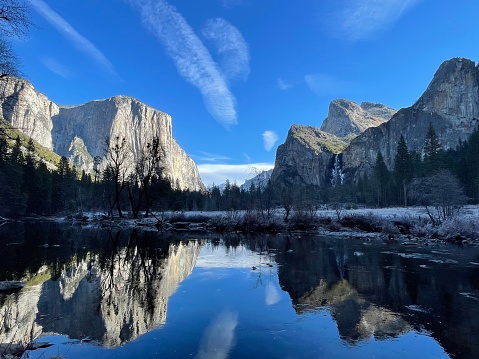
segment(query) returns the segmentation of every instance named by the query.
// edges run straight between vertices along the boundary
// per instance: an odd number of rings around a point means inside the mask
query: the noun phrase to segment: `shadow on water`
[[[166,324],[168,302],[182,281],[192,273],[203,248],[208,250],[207,261],[215,261],[214,252],[224,252],[228,260],[233,260],[237,251],[248,250],[254,263],[234,265],[242,269],[234,279],[240,281],[243,276],[254,278],[253,289],[264,287],[266,304],[270,310],[280,301],[282,289],[290,297],[295,315],[305,317],[327,312],[335,322],[340,340],[348,346],[358,347],[372,339],[380,341],[402,337],[408,333],[421,333],[435,339],[451,357],[477,358],[476,341],[479,330],[479,254],[478,248],[464,249],[452,246],[404,248],[394,243],[354,240],[301,235],[272,235],[242,236],[237,234],[198,236],[187,234],[183,237],[133,229],[125,230],[66,226],[55,223],[29,223],[0,228],[1,247],[4,258],[0,263],[0,280],[24,280],[27,284],[21,292],[10,294],[0,294],[0,343],[24,341],[50,333],[58,333],[74,339],[89,339],[109,349],[120,346]],[[235,344],[234,332],[241,329],[242,311],[226,309],[215,316],[205,330],[197,349],[197,357],[205,357],[218,349],[227,357]],[[224,269],[223,265],[208,262],[203,274]],[[203,278],[199,273],[191,287],[201,290]],[[209,307],[199,296],[193,299],[196,305]],[[222,337],[222,350],[213,338]],[[193,328],[195,319],[187,317]],[[187,303],[187,299],[179,299],[181,303]]]

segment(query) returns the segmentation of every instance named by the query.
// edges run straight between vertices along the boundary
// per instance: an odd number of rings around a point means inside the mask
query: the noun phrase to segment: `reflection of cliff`
[[[41,284],[28,287],[18,293],[10,295],[5,297],[0,310],[0,343],[28,343],[34,335],[41,332],[41,327],[35,321],[37,313],[37,306],[39,298],[41,294]]]
[[[312,308],[323,306],[327,306],[331,309],[332,315],[337,323],[339,332],[342,338],[348,341],[364,340],[373,336],[378,339],[384,339],[390,337],[395,337],[408,332],[412,329],[399,315],[383,307],[377,306],[361,297],[359,293],[352,287],[348,281],[342,280],[331,285],[321,280],[318,286],[311,291],[298,299],[298,311],[301,312],[303,307]]]
[[[44,331],[64,333],[75,338],[91,337],[109,348],[129,341],[165,322],[168,299],[175,291],[179,283],[191,273],[200,249],[200,244],[194,240],[186,243],[181,242],[170,245],[167,257],[163,259],[149,253],[139,246],[119,248],[102,265],[98,256],[76,263],[63,270],[58,281],[50,281],[45,284],[44,291],[39,304],[39,313],[50,313],[46,317],[39,316],[38,321],[44,326]]]
[[[376,248],[356,242],[341,239],[309,238],[304,237],[298,240],[292,238],[271,241],[267,246],[277,249],[276,260],[278,264],[280,285],[291,297],[296,310],[300,313],[306,308],[327,307],[336,321],[340,336],[349,342],[355,342],[373,336],[378,339],[398,336],[410,330],[429,331],[447,352],[462,358],[477,358],[477,334],[479,330],[479,306],[476,301],[479,294],[479,267],[466,264],[478,262],[477,251],[460,251],[459,265],[446,254],[426,248],[421,253],[419,248],[406,248],[393,244],[386,246],[377,243]]]
[[[91,252],[82,258],[74,257],[64,265],[52,264],[57,270],[53,278],[50,271],[46,271],[47,275],[37,274],[43,279],[38,284],[32,283],[19,293],[6,296],[0,304],[0,342],[9,342],[28,341],[32,335],[36,336],[47,333],[61,333],[79,339],[88,337],[109,348],[130,341],[165,322],[168,300],[175,291],[179,283],[191,273],[201,248],[200,241],[168,242],[155,241],[155,238],[142,239],[134,230],[129,238],[123,238],[119,235],[112,235],[104,249],[97,253]]]

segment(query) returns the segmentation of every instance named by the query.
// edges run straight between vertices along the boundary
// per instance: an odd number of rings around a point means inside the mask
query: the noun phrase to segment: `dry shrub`
[[[289,223],[288,228],[294,230],[308,230],[317,229],[319,225],[319,218],[315,210],[306,210],[296,209],[292,214],[289,219]]]

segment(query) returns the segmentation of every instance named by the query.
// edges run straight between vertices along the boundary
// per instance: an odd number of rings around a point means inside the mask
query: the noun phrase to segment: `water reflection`
[[[460,295],[465,292],[476,297],[479,292],[479,269],[473,265],[479,256],[478,248],[464,250],[449,244],[435,253],[429,248],[403,248],[394,244],[337,240],[319,241],[315,238],[302,238],[300,242],[286,238],[285,245],[272,240],[271,246],[284,249],[278,252],[279,279],[282,286],[290,295],[298,313],[311,308],[326,307],[330,310],[343,340],[352,343],[370,338],[382,339],[401,336],[410,331],[429,332],[449,353],[464,358],[475,358],[479,355],[475,344],[479,329],[479,303]]]
[[[235,329],[238,323],[238,314],[227,310],[221,313],[215,318],[211,322],[206,329],[201,340],[198,352],[195,358],[200,359],[226,359],[228,355],[235,343]]]
[[[199,241],[173,242],[164,239],[160,241],[156,234],[145,232],[116,230],[93,232],[81,228],[81,235],[93,236],[97,243],[87,251],[78,254],[74,247],[69,256],[57,255],[56,250],[65,247],[64,252],[68,252],[68,246],[74,245],[75,239],[62,241],[57,248],[47,242],[41,245],[41,250],[50,250],[50,256],[36,272],[31,272],[25,268],[22,278],[27,278],[26,289],[15,295],[4,296],[1,310],[4,324],[0,329],[0,342],[28,342],[31,338],[47,333],[61,333],[73,338],[88,338],[108,347],[114,347],[130,341],[166,322],[167,301],[175,291],[179,283],[190,274],[195,264],[201,245]],[[34,258],[24,258],[22,262],[35,261]],[[28,240],[26,246],[34,245]],[[32,268],[34,262],[25,266]]]
[[[464,358],[477,358],[476,339],[479,332],[479,250],[446,246],[435,248],[405,248],[393,243],[289,235],[244,237],[238,235],[214,236],[202,240],[171,238],[150,232],[90,229],[78,227],[62,228],[50,223],[49,228],[30,226],[15,228],[17,235],[0,231],[5,258],[0,264],[0,279],[25,279],[28,285],[18,293],[0,296],[0,342],[14,342],[49,333],[59,333],[76,339],[89,338],[109,348],[129,343],[115,350],[117,357],[133,357],[132,350],[150,350],[143,357],[176,353],[176,357],[219,358],[241,358],[255,353],[259,356],[268,357],[327,357],[333,353],[343,357],[370,357],[374,350],[381,357],[395,356],[388,349],[396,343],[409,345],[405,353],[417,353],[414,346],[428,346],[422,357],[447,357],[441,346],[449,355]],[[182,282],[182,291],[176,290]]]

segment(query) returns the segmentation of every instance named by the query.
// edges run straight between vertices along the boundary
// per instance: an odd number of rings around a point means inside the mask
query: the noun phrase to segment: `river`
[[[56,222],[8,223],[0,227],[0,280],[23,280],[27,285],[20,291],[0,294],[0,343],[39,341],[52,343],[51,347],[26,352],[32,358],[155,358],[479,358],[479,248],[471,245],[460,246],[442,243],[426,246],[406,246],[377,239],[353,239],[301,234],[261,235],[247,236],[236,234],[159,233],[149,230],[71,226]]]

